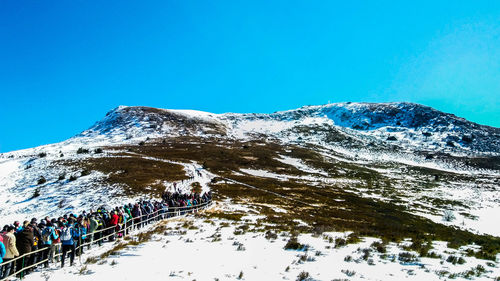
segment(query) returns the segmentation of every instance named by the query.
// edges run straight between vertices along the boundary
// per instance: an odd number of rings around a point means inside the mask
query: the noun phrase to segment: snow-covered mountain
[[[500,250],[500,228],[493,221],[500,210],[500,129],[482,125],[421,105],[410,103],[337,103],[266,114],[219,114],[190,110],[173,110],[134,106],[121,106],[108,112],[105,117],[83,132],[63,142],[0,154],[0,224],[35,216],[54,216],[107,204],[114,205],[144,197],[155,197],[174,186],[188,192],[195,188],[213,191],[217,202],[247,211],[228,214],[216,213],[217,218],[238,220],[250,211],[257,226],[290,234],[296,231],[308,233],[323,229],[347,235],[351,232],[390,241],[425,239],[428,247],[435,241],[447,241],[479,259],[494,259]],[[443,220],[443,213],[451,213],[455,219]],[[423,256],[430,250],[416,248]]]
[[[340,140],[346,140],[342,145],[354,145],[379,144],[385,146],[396,146],[402,149],[437,151],[474,154],[500,154],[500,129],[471,122],[451,114],[441,112],[430,107],[412,103],[336,103],[320,106],[306,106],[298,109],[268,114],[238,114],[232,113],[218,114],[189,110],[169,110],[145,107],[131,107],[121,106],[107,113],[105,118],[84,132],[80,136],[94,137],[98,135],[104,135],[108,137],[119,135],[129,139],[147,136],[152,137],[165,137],[186,135],[209,136],[216,135],[235,138],[246,138],[257,135],[263,135],[280,139],[309,142],[315,144],[333,144]]]

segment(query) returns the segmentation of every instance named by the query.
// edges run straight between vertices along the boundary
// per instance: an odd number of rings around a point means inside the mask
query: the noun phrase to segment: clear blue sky
[[[163,108],[194,109],[215,112],[270,112],[295,108],[305,105],[344,101],[409,101],[422,103],[482,124],[500,127],[500,1],[376,1],[372,3],[352,1],[198,1],[163,0],[158,1],[2,1],[0,9],[0,152],[8,151],[61,141],[86,129],[117,105],[143,105]]]

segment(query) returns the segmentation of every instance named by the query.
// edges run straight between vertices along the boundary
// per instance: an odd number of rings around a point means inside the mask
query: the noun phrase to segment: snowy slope
[[[41,210],[46,214],[96,206],[106,198],[115,198],[120,202],[120,187],[106,185],[101,181],[108,176],[95,170],[73,182],[67,179],[72,175],[77,175],[84,170],[70,170],[63,161],[77,160],[82,161],[92,158],[113,157],[113,154],[75,154],[79,148],[86,148],[91,152],[100,147],[129,144],[136,145],[149,140],[181,137],[185,136],[234,140],[264,139],[302,146],[313,145],[321,148],[323,156],[333,161],[370,167],[380,165],[418,167],[477,177],[485,177],[492,182],[500,176],[500,167],[492,165],[493,169],[468,165],[470,157],[498,155],[500,151],[500,129],[476,124],[455,116],[421,105],[409,103],[340,103],[319,106],[306,106],[298,109],[268,114],[216,114],[191,110],[171,110],[143,107],[133,107],[121,106],[107,113],[105,117],[87,130],[64,142],[0,154],[0,203],[5,207],[0,210],[0,215],[10,221],[12,215],[17,218]],[[498,189],[490,190],[486,198],[479,196],[472,206],[480,206],[479,202],[494,202],[489,197],[498,197]],[[196,166],[181,163],[189,174],[195,175]],[[315,174],[298,163],[287,163],[309,173]],[[42,190],[42,197],[30,199],[37,188]],[[41,185],[36,184],[42,175],[48,182]],[[485,208],[495,208],[497,203],[487,203]],[[390,175],[394,171],[382,169],[383,174]],[[64,174],[63,181],[57,178]],[[41,152],[47,156],[40,157]],[[323,172],[322,177],[329,176]],[[279,161],[287,162],[286,158]]]
[[[111,140],[118,135],[125,139],[145,137],[163,137],[185,135],[225,135],[237,138],[256,136],[260,134],[285,140],[296,141],[303,140],[305,136],[299,132],[305,129],[312,130],[313,136],[305,139],[312,143],[329,143],[323,134],[325,130],[340,135],[348,141],[356,141],[362,145],[372,143],[387,145],[395,145],[402,149],[433,151],[443,151],[464,154],[483,154],[500,153],[500,129],[477,124],[456,116],[438,111],[426,106],[410,103],[338,103],[319,106],[308,106],[297,109],[269,114],[237,114],[233,113],[219,114],[189,110],[170,110],[142,107],[129,107],[121,106],[109,112],[104,119],[82,133],[78,137],[104,135]]]
[[[189,192],[198,183],[204,191],[217,187],[224,204],[214,209],[222,212],[238,210],[247,214],[238,222],[201,218],[191,219],[198,230],[189,230],[186,234],[158,235],[157,240],[123,251],[116,265],[102,264],[92,265],[81,275],[81,269],[50,270],[27,277],[34,279],[108,279],[112,276],[127,280],[140,278],[142,273],[130,272],[131,265],[141,265],[155,280],[169,275],[170,279],[203,280],[235,280],[242,271],[244,280],[294,280],[302,270],[310,273],[312,280],[329,280],[333,278],[355,280],[438,280],[444,276],[451,278],[464,278],[479,265],[487,269],[477,280],[490,280],[499,274],[498,264],[466,256],[465,249],[448,249],[443,242],[434,241],[433,250],[443,256],[439,259],[423,257],[411,265],[398,262],[398,254],[405,250],[404,242],[387,245],[388,253],[371,253],[371,262],[360,258],[364,248],[370,248],[376,238],[364,236],[361,242],[333,249],[329,238],[300,234],[300,240],[310,245],[309,260],[301,261],[302,252],[282,250],[291,233],[285,231],[278,239],[268,241],[262,231],[244,233],[235,237],[242,225],[254,223],[256,227],[284,227],[279,225],[255,223],[267,216],[261,210],[272,209],[271,217],[290,214],[290,210],[303,206],[320,210],[323,204],[311,203],[297,192],[297,188],[306,189],[304,194],[312,198],[320,192],[327,192],[340,211],[350,210],[353,215],[358,201],[346,202],[346,198],[369,199],[374,207],[381,202],[392,204],[395,213],[401,206],[405,213],[428,219],[440,225],[452,226],[472,232],[500,237],[500,228],[494,222],[500,206],[500,129],[481,125],[425,106],[409,103],[340,103],[307,107],[269,114],[216,114],[191,110],[176,110],[121,106],[113,110],[87,130],[64,142],[0,154],[0,224],[42,216],[56,216],[104,205],[113,206],[152,196],[154,189]],[[131,181],[119,181],[133,170],[151,174],[150,182],[135,182],[135,173]],[[307,218],[286,218],[285,225],[298,227],[313,227]],[[220,188],[244,187],[258,194],[225,193]],[[464,256],[466,264],[452,265],[445,261],[450,254]],[[227,160],[205,167],[210,158],[228,154]],[[450,211],[457,217],[454,221],[443,221],[443,211]],[[346,238],[349,232],[328,232],[326,236]],[[178,175],[163,173],[175,166],[181,167]],[[210,259],[214,251],[221,253],[220,259]],[[230,203],[234,194],[242,205]],[[243,243],[245,250],[238,252],[236,243]],[[181,257],[172,257],[171,252],[185,252]],[[156,270],[166,262],[169,270]],[[268,203],[277,197],[282,205]],[[132,188],[137,188],[133,196],[126,192]],[[352,256],[354,261],[345,261],[346,256]]]
[[[471,269],[475,280],[491,280],[500,274],[500,268],[493,263],[465,256],[463,248],[459,250],[447,248],[445,243],[438,241],[434,243],[434,253],[441,258],[419,258],[411,262],[402,262],[399,257],[404,253],[408,253],[404,248],[408,241],[386,244],[384,254],[377,251],[375,246],[382,241],[376,238],[366,237],[359,243],[336,247],[335,238],[346,238],[350,233],[334,232],[325,232],[318,236],[302,233],[297,240],[309,247],[304,250],[289,250],[283,249],[292,234],[286,232],[278,233],[275,238],[269,238],[263,231],[238,233],[238,227],[246,223],[215,219],[189,217],[172,220],[166,223],[167,231],[155,235],[151,241],[135,246],[130,246],[104,259],[99,259],[99,254],[109,249],[109,245],[77,261],[77,266],[63,269],[52,268],[27,276],[26,280],[39,280],[43,278],[54,281],[71,279],[76,280],[135,280],[147,278],[149,280],[294,280],[303,272],[308,273],[310,280],[440,280],[444,277],[463,280]],[[253,208],[245,205],[235,206],[226,202],[213,208],[209,212]],[[453,264],[447,260],[450,256],[463,257],[464,264]],[[86,262],[88,257],[97,257],[100,262],[94,263]],[[252,214],[245,217],[249,221],[255,220],[259,215]],[[475,277],[478,268],[484,268],[486,272]],[[189,229],[185,229],[182,225],[189,225]]]

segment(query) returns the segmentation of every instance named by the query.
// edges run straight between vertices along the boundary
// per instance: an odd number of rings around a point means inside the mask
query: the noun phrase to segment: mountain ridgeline
[[[156,137],[185,136],[216,136],[233,138],[250,137],[265,137],[304,143],[334,145],[338,142],[347,147],[364,147],[369,146],[384,149],[391,146],[391,150],[448,152],[453,154],[488,155],[500,153],[500,129],[471,122],[457,116],[439,111],[427,106],[411,103],[337,103],[320,106],[306,106],[298,109],[268,114],[237,114],[233,113],[219,114],[185,110],[168,110],[146,107],[129,107],[121,106],[109,112],[106,117],[84,132],[79,136],[108,135],[123,135],[130,139],[147,135]]]

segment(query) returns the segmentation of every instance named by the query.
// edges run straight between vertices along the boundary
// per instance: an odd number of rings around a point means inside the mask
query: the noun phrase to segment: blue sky
[[[482,124],[500,127],[500,1],[369,1],[255,1],[4,1],[0,10],[0,152],[8,151],[61,141],[84,130],[103,117],[107,111],[119,105],[143,105],[163,108],[194,109],[215,112],[271,112],[295,108],[306,105],[345,101],[367,101],[371,102],[408,101],[422,103]]]

